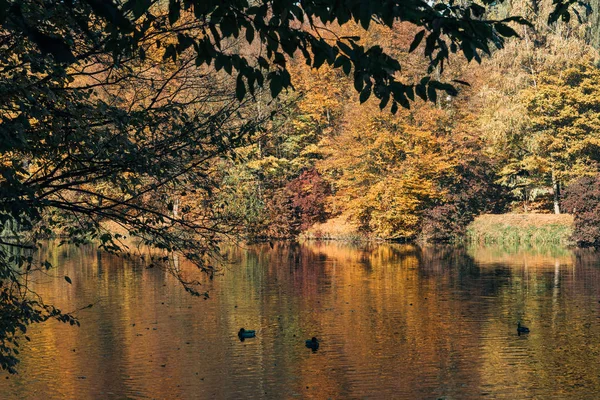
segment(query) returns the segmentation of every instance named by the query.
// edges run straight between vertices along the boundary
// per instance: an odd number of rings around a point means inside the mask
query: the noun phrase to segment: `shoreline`
[[[463,242],[481,244],[558,244],[566,246],[575,245],[570,238],[573,232],[574,217],[570,214],[482,214],[474,219],[466,228],[466,233],[459,243]],[[298,240],[317,241],[336,241],[354,243],[358,242],[417,243],[427,243],[417,238],[404,240],[382,238],[368,235],[360,232],[348,222],[338,217],[323,223],[315,225],[299,235]]]

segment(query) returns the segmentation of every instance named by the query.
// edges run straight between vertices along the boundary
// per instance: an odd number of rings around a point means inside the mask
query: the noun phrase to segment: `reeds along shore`
[[[500,214],[498,215],[483,215],[476,218],[469,226],[467,230],[467,239],[472,242],[486,244],[551,244],[570,245],[573,231],[573,216],[568,214],[555,215],[551,214]]]

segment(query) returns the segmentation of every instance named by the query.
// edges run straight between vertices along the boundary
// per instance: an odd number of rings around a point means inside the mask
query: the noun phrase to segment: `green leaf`
[[[425,34],[425,30],[421,30],[420,32],[416,34],[413,41],[410,46],[409,51],[409,53],[411,53],[418,47],[422,40]]]
[[[276,98],[279,95],[283,88],[281,77],[277,74],[272,74],[272,76],[270,82],[270,90],[272,98]]]
[[[364,84],[363,75],[355,72],[354,79],[354,87],[357,92],[361,92],[363,88]]]
[[[255,31],[251,24],[246,27],[246,41],[251,44],[253,42],[255,34]]]
[[[222,55],[219,55],[215,58],[214,63],[214,67],[217,72],[221,70],[223,68],[223,64],[224,58]]]
[[[404,94],[399,94],[401,95],[397,96],[397,100],[403,108],[408,109],[410,109],[410,103],[406,97],[405,98]]]
[[[469,62],[473,59],[474,55],[474,51],[472,47],[470,42],[464,40],[462,48],[464,54],[466,58]]]
[[[236,32],[237,28],[235,21],[230,18],[224,18],[221,22],[220,27],[219,25],[223,37],[229,37],[233,35]]]
[[[347,58],[343,55],[339,55],[336,59],[333,65],[334,68],[338,68],[343,65],[344,62]]]
[[[323,65],[326,60],[326,54],[321,50],[318,51],[314,53],[313,68],[318,69]]]
[[[412,101],[414,101],[415,97],[414,96],[414,88],[411,86],[406,86],[404,91],[406,96]]]
[[[359,98],[361,104],[367,101],[371,94],[371,88],[370,86],[366,86],[361,92]]]
[[[246,94],[246,87],[243,80],[242,75],[238,75],[236,82],[236,96],[237,100],[241,102],[244,98]]]
[[[148,0],[134,0],[133,10],[134,18],[138,18],[144,14],[149,8],[151,4],[152,3]]]
[[[482,6],[477,4],[473,4],[468,8],[470,8],[474,16],[478,18],[484,15],[485,11],[486,11],[485,7]]]
[[[437,94],[436,89],[434,85],[429,85],[427,89],[427,94],[428,100],[434,103],[436,103],[437,99]]]
[[[379,108],[382,110],[386,107],[390,99],[390,97],[389,93],[384,95],[381,98],[380,105],[379,103]]]
[[[180,0],[170,0],[169,3],[169,8],[168,19],[170,24],[173,25],[177,22],[180,17],[180,15],[181,5]]]
[[[508,26],[504,24],[500,23],[495,23],[494,27],[499,34],[505,37],[519,37],[519,36],[515,30]]]
[[[264,57],[260,56],[259,56],[257,60],[260,67],[260,68],[269,70],[269,63]]]
[[[346,59],[343,64],[342,67],[342,69],[345,75],[349,75],[350,74],[352,65],[350,60],[348,59]]]
[[[524,25],[533,28],[534,26],[531,22],[527,20],[522,17],[518,16],[512,16],[514,17],[509,17],[502,20],[499,22],[505,22],[503,23],[510,22],[515,22],[521,25]]]
[[[469,86],[469,87],[471,86],[470,83],[467,82],[462,80],[454,79],[452,81],[465,86]]]
[[[422,100],[426,101],[427,99],[427,97],[426,88],[424,84],[419,84],[415,86],[415,91],[417,96],[419,96]]]
[[[168,60],[166,59],[170,58],[175,62],[177,58],[177,51],[174,45],[173,44],[169,44],[171,45],[168,45],[163,56],[163,60]]]

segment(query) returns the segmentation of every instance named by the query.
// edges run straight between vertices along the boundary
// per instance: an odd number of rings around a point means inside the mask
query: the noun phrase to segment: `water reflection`
[[[70,275],[74,284],[40,275],[35,283],[37,292],[66,311],[94,303],[94,307],[80,312],[82,327],[77,329],[49,322],[31,334],[32,341],[23,352],[20,376],[2,380],[0,390],[10,398],[195,398],[449,398],[590,398],[600,391],[599,362],[600,316],[600,257],[596,252],[559,249],[523,249],[428,247],[393,245],[351,246],[333,243],[317,244],[280,244],[227,249],[229,258],[235,261],[213,280],[202,279],[188,264],[178,265],[191,278],[199,278],[212,296],[207,301],[189,296],[168,274],[130,260],[117,259],[90,248],[48,247],[47,252],[61,267],[56,276]],[[239,342],[239,327],[256,330],[256,337]],[[517,335],[518,320],[532,329],[530,335]],[[319,340],[318,352],[306,347],[306,341],[314,336]]]

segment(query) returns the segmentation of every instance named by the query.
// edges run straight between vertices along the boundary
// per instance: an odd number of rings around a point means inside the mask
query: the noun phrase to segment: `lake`
[[[159,268],[148,268],[142,261],[121,259],[90,248],[48,246],[43,252],[59,267],[46,275],[37,275],[33,287],[48,302],[67,312],[93,303],[94,307],[79,311],[80,329],[52,321],[30,329],[31,342],[22,349],[19,375],[0,374],[0,397],[8,399],[166,399],[311,398],[454,399],[597,398],[600,394],[600,254],[590,250],[426,247],[388,244],[360,246],[331,243],[275,244],[273,249],[268,245],[227,248],[229,261],[212,281],[201,276],[201,288],[210,292],[209,300],[190,296],[174,278]],[[236,335],[240,327],[257,330],[257,337],[240,341]],[[305,347],[305,341],[315,335],[321,341],[317,352]],[[532,329],[530,334],[517,335],[518,321]],[[181,268],[196,276],[190,266],[182,264]],[[70,285],[63,278],[64,274],[73,279]]]

